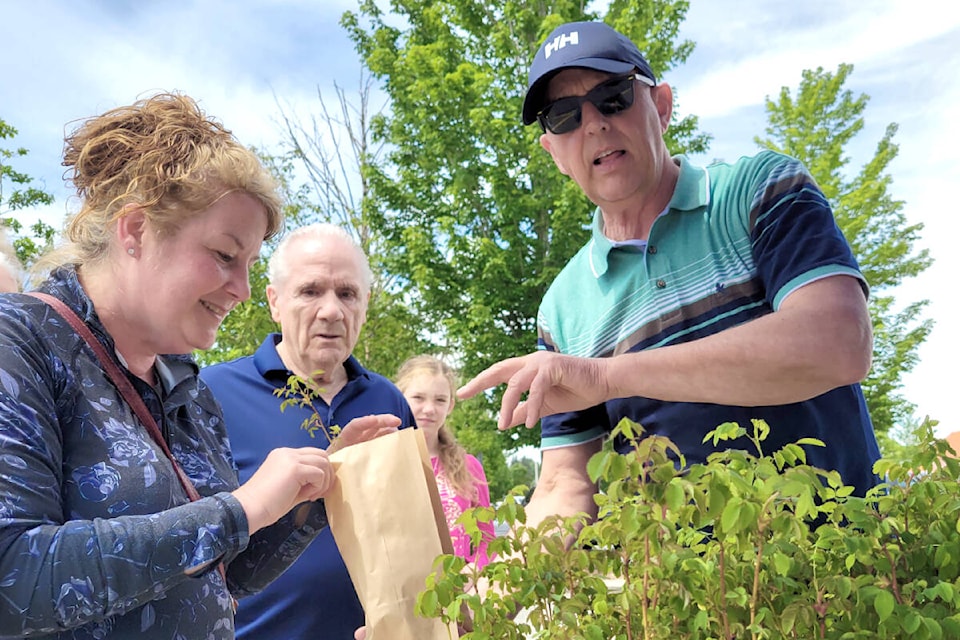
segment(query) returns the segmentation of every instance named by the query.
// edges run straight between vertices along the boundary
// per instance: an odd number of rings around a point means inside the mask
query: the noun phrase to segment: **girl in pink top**
[[[454,407],[456,390],[458,386],[456,373],[445,363],[434,356],[414,356],[401,365],[395,382],[406,398],[413,412],[417,425],[423,432],[431,459],[455,554],[475,563],[478,569],[490,562],[486,552],[487,541],[495,536],[492,522],[478,524],[484,538],[478,548],[472,549],[470,537],[456,521],[466,508],[490,505],[489,490],[482,465],[476,457],[467,453],[457,441],[452,431],[445,423]]]

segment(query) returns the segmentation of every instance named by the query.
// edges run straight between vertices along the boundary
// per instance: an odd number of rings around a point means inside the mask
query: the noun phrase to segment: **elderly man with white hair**
[[[205,368],[201,374],[222,406],[241,483],[275,447],[329,447],[329,426],[345,427],[335,441],[337,447],[370,438],[361,431],[385,432],[415,425],[415,419],[402,393],[387,378],[365,369],[352,353],[366,318],[372,276],[366,255],[351,236],[337,225],[323,223],[297,228],[284,238],[270,258],[266,294],[273,318],[282,330],[268,335],[253,355]],[[268,638],[349,640],[364,621],[364,613],[332,535],[327,528],[281,577],[259,594],[241,599],[235,620],[238,639]],[[275,393],[285,387],[292,374],[311,382],[318,393],[311,406],[279,408],[283,399]],[[303,429],[302,424],[318,418],[327,429]]]

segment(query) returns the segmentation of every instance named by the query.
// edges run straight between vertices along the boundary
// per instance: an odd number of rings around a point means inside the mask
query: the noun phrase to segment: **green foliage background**
[[[15,159],[25,157],[29,151],[22,147],[9,148],[0,145],[0,224],[9,229],[13,244],[20,262],[25,266],[29,266],[40,253],[52,246],[53,240],[56,230],[49,225],[39,220],[28,227],[31,235],[25,235],[23,224],[19,219],[17,212],[28,211],[34,207],[52,204],[54,200],[53,195],[35,185],[32,177],[15,169],[13,164]],[[13,141],[18,131],[0,117],[0,144],[5,140]]]
[[[611,2],[602,16],[579,2],[503,2],[496,5],[470,0],[429,2],[394,1],[387,12],[370,0],[341,18],[363,60],[389,97],[389,111],[374,118],[371,135],[388,149],[384,161],[369,167],[369,185],[387,251],[384,268],[399,276],[398,285],[424,332],[457,357],[467,377],[501,359],[530,351],[535,347],[535,316],[541,297],[557,272],[586,240],[593,208],[573,182],[560,174],[539,145],[537,127],[522,127],[519,117],[528,64],[542,39],[557,25],[568,20],[602,19],[630,36],[646,54],[659,78],[686,61],[695,44],[677,37],[689,5],[682,1],[622,0]],[[819,69],[805,73],[799,87],[767,100],[767,136],[755,138],[759,147],[775,148],[802,159],[823,187],[872,287],[871,305],[876,339],[874,370],[864,386],[876,429],[885,447],[894,446],[887,433],[909,420],[915,407],[899,394],[903,375],[916,365],[916,348],[928,335],[933,323],[921,317],[926,301],[898,305],[888,291],[931,264],[927,253],[914,250],[922,225],[907,225],[900,202],[887,193],[892,181],[886,169],[897,154],[892,123],[869,160],[858,170],[851,169],[846,147],[863,128],[867,98],[843,89],[853,68],[843,64],[835,74]],[[707,152],[711,136],[699,130],[695,115],[672,122],[667,141],[672,153]],[[486,408],[467,420],[455,419],[460,434],[491,431],[499,397],[495,392],[475,402]],[[493,451],[536,443],[537,433],[515,432],[492,439]]]
[[[364,68],[355,93],[337,87],[334,99],[319,93],[316,114],[306,123],[284,116],[279,153],[262,155],[281,181],[286,198],[288,228],[323,219],[349,228],[369,256],[375,275],[368,318],[355,354],[368,368],[391,377],[406,356],[435,352],[459,366],[465,379],[498,360],[534,350],[536,309],[550,281],[586,239],[593,208],[573,182],[560,175],[538,143],[539,131],[518,121],[528,65],[541,40],[562,21],[602,19],[636,40],[660,78],[684,63],[696,45],[677,36],[690,3],[679,0],[613,0],[602,13],[579,1],[393,0],[390,4],[364,0],[340,17]],[[896,123],[890,123],[871,157],[855,166],[848,154],[849,145],[862,131],[868,98],[845,89],[853,68],[843,64],[834,72],[818,69],[805,72],[800,84],[766,100],[767,126],[755,143],[793,155],[805,162],[827,195],[870,283],[875,340],[874,367],[863,388],[884,451],[898,446],[892,435],[908,433],[915,406],[902,396],[902,379],[917,363],[917,348],[931,332],[932,321],[923,317],[927,301],[896,301],[892,289],[931,265],[927,252],[916,248],[923,225],[908,225],[887,168],[897,155]],[[506,454],[539,442],[537,431],[497,432],[495,422],[499,391],[461,405],[450,419],[461,441],[484,462],[495,498],[514,485],[514,473],[530,476],[522,466],[510,468]],[[25,231],[18,215],[53,200],[13,166],[27,150],[0,148],[0,214],[17,236],[16,247],[27,264],[50,242],[54,231],[42,224]],[[268,332],[277,330],[265,302],[265,258],[251,271],[252,296],[224,321],[215,348],[197,355],[202,364],[251,354]],[[708,152],[711,134],[701,131],[695,115],[673,121],[667,140],[673,153],[702,154]],[[387,97],[380,110],[369,104],[374,86]],[[0,141],[12,139],[17,131],[0,120]]]

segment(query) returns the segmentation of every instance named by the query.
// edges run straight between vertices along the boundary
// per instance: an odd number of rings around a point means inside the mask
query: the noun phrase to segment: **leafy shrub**
[[[461,622],[469,615],[474,628],[463,639],[569,638],[590,640],[780,638],[826,639],[881,638],[960,638],[960,462],[945,456],[949,445],[934,438],[929,423],[919,427],[919,445],[904,450],[900,458],[879,460],[874,470],[885,481],[860,498],[836,474],[807,466],[803,445],[823,445],[806,439],[766,455],[761,446],[769,427],[760,420],[751,425],[756,455],[738,450],[717,450],[706,462],[678,471],[674,461],[681,458],[673,443],[659,437],[641,438],[638,426],[625,420],[617,428],[637,446],[629,455],[604,450],[589,460],[588,473],[603,488],[596,496],[600,517],[590,524],[585,517],[549,520],[536,527],[526,527],[524,508],[507,499],[499,509],[475,509],[460,519],[480,539],[476,521],[495,518],[510,525],[512,532],[493,541],[489,548],[501,558],[478,572],[466,569],[463,559],[442,555],[417,604],[420,614]],[[716,445],[748,433],[737,424],[723,424],[709,436]],[[476,581],[489,585],[482,596],[468,586]],[[563,542],[575,538],[571,548]]]

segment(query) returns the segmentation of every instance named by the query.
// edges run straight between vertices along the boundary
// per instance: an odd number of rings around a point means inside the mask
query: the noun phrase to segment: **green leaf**
[[[782,576],[788,575],[793,563],[793,559],[781,553],[777,552],[773,557],[775,567],[778,573]]]
[[[438,596],[436,592],[428,590],[418,595],[417,602],[417,609],[427,616],[436,616],[438,609]]]
[[[684,489],[679,479],[672,479],[666,486],[664,492],[664,501],[668,509],[675,511],[679,509],[685,504],[686,500]]]
[[[601,476],[603,469],[607,467],[608,465],[606,458],[608,454],[605,452],[600,452],[590,457],[587,463],[586,469],[591,482],[597,482]]]
[[[782,631],[789,636],[793,630],[796,623],[799,607],[795,605],[788,605],[780,616],[780,623]]]
[[[939,622],[935,619],[928,617],[923,617],[922,621],[932,640],[941,640],[943,636],[943,630]]]
[[[734,533],[741,528],[735,525],[739,523],[741,505],[742,503],[739,498],[733,497],[727,503],[723,510],[721,518],[721,530],[725,533]]]
[[[584,636],[586,640],[606,640],[604,636],[602,628],[595,624],[588,624],[584,629]]]
[[[885,621],[892,613],[895,605],[895,601],[893,595],[888,591],[880,591],[874,600],[873,606],[878,615],[881,622]]]
[[[753,503],[744,502],[741,507],[738,519],[738,530],[743,531],[752,531],[756,529],[758,524],[758,519],[759,507]]]
[[[912,634],[916,633],[922,622],[921,616],[914,610],[908,610],[904,616],[902,623],[902,627],[907,633]]]

